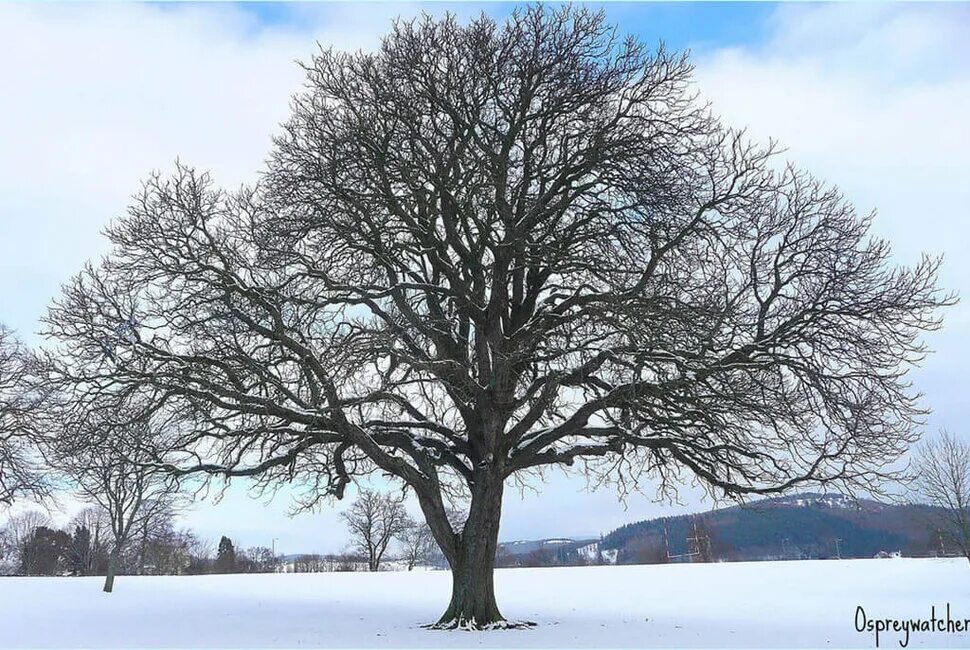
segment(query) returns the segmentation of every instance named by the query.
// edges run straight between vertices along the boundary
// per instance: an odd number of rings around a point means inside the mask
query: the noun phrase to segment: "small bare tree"
[[[275,554],[273,550],[263,546],[249,547],[244,554],[245,558],[251,563],[251,571],[258,573],[271,573],[276,571],[280,561],[280,557]]]
[[[111,546],[103,591],[112,592],[115,577],[120,568],[122,555],[129,543],[153,527],[153,522],[166,517],[180,504],[177,479],[152,462],[158,456],[154,448],[157,432],[149,422],[142,420],[127,420],[124,410],[112,417],[106,410],[79,420],[62,419],[58,435],[51,440],[52,459],[74,485],[81,498],[102,510],[107,519],[111,536]]]
[[[437,549],[431,530],[425,523],[409,519],[404,528],[397,536],[402,548],[402,556],[407,565],[407,569],[411,571],[417,564],[428,561],[433,555]]]
[[[72,567],[77,575],[99,575],[99,571],[106,568],[109,549],[110,526],[107,515],[101,508],[94,506],[88,506],[76,514],[68,524],[67,531],[73,534],[71,557]]]
[[[959,548],[962,554],[970,561],[970,444],[946,431],[941,431],[936,437],[923,442],[918,449],[914,465],[917,489],[922,498],[940,509],[940,528],[947,540]]]
[[[0,324],[0,504],[9,504],[17,497],[23,495],[40,496],[46,494],[48,487],[43,474],[39,472],[34,455],[32,416],[38,401],[28,388],[28,380],[30,376],[30,357],[26,350],[14,337],[10,330]]]
[[[342,514],[352,536],[354,547],[367,557],[368,570],[378,572],[382,560],[392,540],[406,530],[410,521],[402,500],[372,490],[362,490],[358,498],[347,512]]]
[[[22,573],[24,568],[30,564],[30,558],[26,556],[30,553],[30,541],[36,529],[50,524],[50,520],[47,515],[39,511],[25,511],[12,516],[5,523],[2,530],[2,540],[4,547],[2,554],[5,573]]]

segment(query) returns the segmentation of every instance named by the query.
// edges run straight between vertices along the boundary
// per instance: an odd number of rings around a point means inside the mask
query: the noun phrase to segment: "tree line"
[[[96,508],[85,508],[63,527],[57,527],[41,511],[26,511],[9,517],[0,529],[0,575],[43,576],[107,576],[115,547],[107,518]],[[194,575],[228,573],[264,573],[277,571],[280,559],[269,548],[257,546],[236,551],[230,539],[224,536],[217,547],[190,530],[176,527],[174,518],[163,514],[137,530],[117,555],[115,572],[122,575]]]
[[[388,567],[388,560],[409,571],[419,566],[443,567],[445,562],[425,524],[416,521],[406,512],[403,499],[369,490],[362,490],[357,500],[342,516],[347,525],[350,541],[347,552],[332,554],[303,553],[287,558],[262,545],[239,550],[228,536],[222,536],[215,546],[188,529],[177,527],[177,512],[171,509],[154,509],[149,516],[142,517],[121,546],[117,544],[107,510],[99,506],[87,506],[60,529],[42,511],[30,510],[10,516],[0,527],[0,575],[47,576],[106,576],[106,585],[116,575],[201,575],[205,574],[346,571],[379,571]]]

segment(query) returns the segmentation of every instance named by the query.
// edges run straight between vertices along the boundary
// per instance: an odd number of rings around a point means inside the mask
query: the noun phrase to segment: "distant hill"
[[[580,549],[596,542],[594,538],[566,538],[561,537],[536,540],[524,540],[500,542],[497,554],[497,565],[502,566],[540,566],[570,564],[581,564],[578,553]]]
[[[736,561],[787,559],[870,558],[882,553],[916,557],[941,555],[941,540],[934,524],[941,511],[931,506],[890,504],[867,499],[851,499],[839,494],[802,493],[789,496],[771,498],[740,506],[732,506],[703,513],[645,520],[621,526],[600,539],[561,537],[500,542],[497,554],[497,565],[501,567],[594,564],[637,564],[705,560]],[[954,555],[957,549],[943,548],[943,554]],[[289,554],[284,560],[291,562],[302,556]]]
[[[834,557],[853,558],[871,558],[882,552],[889,553],[898,552],[906,556],[926,556],[940,553],[940,539],[933,522],[939,511],[929,506],[888,504],[866,499],[855,500],[836,494],[804,493],[790,496],[767,499],[750,504],[728,507],[701,514],[646,520],[622,526],[605,536],[599,547],[600,551],[615,550],[618,563],[642,563],[689,560],[704,555],[716,560],[805,559]]]
[[[499,543],[499,555],[504,554],[512,556],[522,556],[542,550],[567,548],[572,549],[589,544],[597,540],[593,538],[568,538],[561,537],[557,538],[550,538],[538,540],[522,540]]]

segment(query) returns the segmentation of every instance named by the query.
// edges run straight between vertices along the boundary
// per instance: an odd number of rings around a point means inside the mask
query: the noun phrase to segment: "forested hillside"
[[[914,556],[938,555],[953,550],[943,548],[934,522],[937,511],[929,506],[888,504],[870,500],[853,500],[838,495],[806,494],[769,499],[742,506],[734,506],[702,514],[647,520],[622,526],[604,537],[600,548],[617,550],[618,563],[642,563],[695,560],[825,559],[833,557],[862,558],[872,557],[882,552]]]

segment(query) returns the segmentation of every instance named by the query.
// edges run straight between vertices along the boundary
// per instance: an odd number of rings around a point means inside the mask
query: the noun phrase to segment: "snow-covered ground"
[[[949,602],[952,618],[970,618],[970,566],[966,561],[890,559],[524,569],[503,569],[495,574],[499,603],[507,617],[537,621],[537,628],[483,633],[427,631],[417,627],[441,614],[449,594],[450,575],[439,571],[209,576],[199,577],[119,577],[113,595],[102,594],[98,578],[0,578],[0,647],[511,647],[874,647],[874,635],[855,631],[857,607],[862,606],[868,618],[929,618],[932,605],[940,616]],[[950,634],[912,632],[908,647],[970,647],[970,633]],[[895,648],[902,633],[882,632],[879,647]]]

